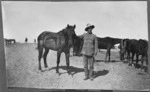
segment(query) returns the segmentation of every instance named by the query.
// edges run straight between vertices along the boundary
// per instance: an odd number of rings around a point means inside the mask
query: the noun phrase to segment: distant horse
[[[119,55],[123,56],[124,53],[127,53],[127,58],[129,61],[129,66],[133,64],[134,58],[135,54],[136,56],[136,61],[135,68],[137,68],[137,66],[139,59],[139,55],[143,56],[141,58],[141,70],[143,67],[143,62],[146,61],[146,65],[148,65],[148,41],[142,39],[138,40],[134,39],[125,39],[124,42],[127,43],[123,46],[125,47],[123,51],[123,49],[120,50],[121,54]],[[130,53],[132,55],[131,57],[131,61],[130,58]]]
[[[105,58],[105,62],[106,61],[108,56],[108,61],[110,61],[110,57],[111,53],[110,52],[112,48],[113,48],[115,44],[119,44],[121,41],[121,39],[119,38],[114,38],[108,37],[102,38],[98,37],[97,40],[98,38],[98,48],[101,49],[106,49],[107,50]]]
[[[38,43],[37,49],[38,49],[39,54],[38,58],[39,64],[39,70],[43,70],[41,68],[41,59],[43,55],[43,58],[45,67],[48,67],[46,59],[47,55],[49,51],[49,49],[56,51],[57,51],[57,64],[56,73],[59,73],[59,68],[58,70],[59,66],[61,53],[64,52],[66,57],[67,70],[68,74],[70,74],[69,69],[69,61],[70,49],[72,46],[74,42],[73,42],[76,36],[75,30],[74,32],[76,26],[75,25],[73,26],[67,25],[67,27],[56,33],[47,31],[42,32],[38,37],[37,39]],[[43,49],[45,49],[44,55],[43,53]]]
[[[16,43],[15,39],[6,39],[5,37],[5,43],[7,44]]]
[[[141,69],[143,67],[143,63],[144,59],[146,60],[146,64],[148,64],[147,58],[148,54],[148,42],[145,40],[139,39],[141,40],[132,40],[132,42],[130,44],[129,48],[132,54],[132,60],[133,61],[129,62],[129,65],[133,64],[134,55],[136,55],[136,63],[135,68],[137,68],[137,66],[139,59],[139,55],[142,55],[142,59],[141,57],[142,62],[141,67],[142,65]]]

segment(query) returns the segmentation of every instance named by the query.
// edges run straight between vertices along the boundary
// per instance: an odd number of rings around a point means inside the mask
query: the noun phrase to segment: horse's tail
[[[38,40],[36,49],[38,50],[43,49],[43,40],[38,37],[38,39],[36,40]]]

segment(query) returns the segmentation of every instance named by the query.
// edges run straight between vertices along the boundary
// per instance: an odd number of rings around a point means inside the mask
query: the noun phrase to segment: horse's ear
[[[74,25],[74,30],[76,27],[76,25]]]
[[[69,27],[69,24],[67,24],[67,27]]]

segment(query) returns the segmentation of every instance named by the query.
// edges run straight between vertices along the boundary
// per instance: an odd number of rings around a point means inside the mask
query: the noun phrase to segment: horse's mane
[[[68,40],[68,34],[66,32],[67,27],[63,29],[58,32],[58,34],[60,34],[64,35],[66,40]]]
[[[65,33],[66,28],[63,29],[58,32],[58,34],[64,33],[65,35],[66,31]]]

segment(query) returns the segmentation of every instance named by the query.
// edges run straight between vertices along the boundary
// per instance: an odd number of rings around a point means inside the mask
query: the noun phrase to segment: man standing
[[[94,63],[95,59],[94,61],[94,56],[97,55],[98,48],[98,44],[96,35],[92,33],[92,31],[95,26],[90,24],[87,24],[87,28],[86,26],[85,31],[88,32],[80,36],[82,37],[84,41],[81,53],[83,56],[83,60],[84,66],[85,76],[84,80],[86,80],[90,78],[90,80],[93,80],[94,78],[93,71],[94,73],[93,69],[94,71]]]
[[[28,38],[26,36],[25,41],[26,44],[28,42]]]

